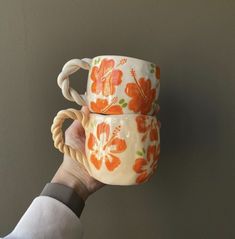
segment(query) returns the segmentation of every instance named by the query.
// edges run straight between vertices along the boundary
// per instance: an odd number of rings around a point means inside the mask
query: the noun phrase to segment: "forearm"
[[[33,238],[37,239],[45,238],[49,239],[57,237],[56,238],[66,239],[75,238],[81,238],[83,233],[81,223],[79,218],[85,205],[85,201],[88,197],[89,193],[86,187],[78,176],[73,174],[71,167],[72,162],[64,160],[50,182],[46,184],[39,196],[34,199],[12,232],[4,238],[8,239],[17,238],[26,238],[24,239]]]
[[[82,238],[83,234],[83,230],[82,225],[80,220],[69,208],[59,201],[51,197],[43,196],[37,196],[33,201],[19,221],[13,231],[4,238],[9,239],[23,238],[26,239],[64,239],[78,239]]]

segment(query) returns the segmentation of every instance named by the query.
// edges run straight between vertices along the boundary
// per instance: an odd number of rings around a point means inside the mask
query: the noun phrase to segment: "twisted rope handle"
[[[84,164],[84,160],[86,160],[85,156],[80,150],[76,150],[74,149],[70,146],[65,144],[63,137],[62,126],[65,120],[66,119],[70,119],[77,120],[81,123],[84,128],[88,120],[88,117],[81,111],[70,108],[71,109],[62,110],[58,112],[53,121],[53,123],[51,127],[52,138],[53,138],[55,148],[56,148],[61,152],[68,155],[69,156],[73,159],[83,164]]]
[[[77,71],[81,68],[89,71],[91,63],[92,60],[88,58],[85,58],[81,60],[79,59],[73,59],[69,61],[63,66],[62,70],[58,76],[57,79],[57,83],[62,90],[62,93],[64,97],[70,101],[75,102],[79,105],[83,105],[81,106],[87,105],[85,101],[82,97],[76,90],[71,87],[70,88],[69,80],[69,76]]]

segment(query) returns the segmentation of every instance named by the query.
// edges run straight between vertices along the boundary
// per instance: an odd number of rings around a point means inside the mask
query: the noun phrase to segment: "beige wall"
[[[78,106],[66,101],[56,83],[56,77],[65,61],[74,58],[91,57],[102,54],[111,54],[126,55],[149,60],[154,62],[159,61],[161,66],[161,90],[160,97],[161,111],[160,118],[162,123],[161,136],[161,160],[158,172],[148,184],[137,187],[106,187],[89,198],[82,216],[86,239],[98,238],[155,239],[199,239],[235,238],[231,211],[234,206],[234,157],[235,114],[234,93],[235,88],[234,73],[234,17],[235,5],[233,0],[171,0],[120,1],[62,0],[37,1],[33,0],[0,0],[0,188],[1,195],[0,212],[0,235],[4,235],[12,229],[29,205],[34,197],[38,195],[44,186],[52,177],[61,162],[62,155],[53,148],[50,131],[50,126],[57,111],[64,108]],[[79,73],[73,79],[73,86],[83,92],[86,86],[85,73]]]

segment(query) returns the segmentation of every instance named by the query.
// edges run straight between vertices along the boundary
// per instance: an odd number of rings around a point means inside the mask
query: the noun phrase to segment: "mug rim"
[[[135,60],[140,61],[151,64],[153,64],[155,67],[159,65],[155,63],[150,61],[134,57],[130,56],[120,55],[110,55],[106,54],[108,55],[99,55],[92,58],[92,60],[99,57],[113,57],[111,56],[116,57],[120,57],[127,58]]]

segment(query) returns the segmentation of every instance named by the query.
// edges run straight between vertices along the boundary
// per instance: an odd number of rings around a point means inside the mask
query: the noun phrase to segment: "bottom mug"
[[[96,179],[106,184],[113,185],[134,185],[143,183],[149,180],[157,168],[159,159],[160,149],[160,129],[157,117],[138,114],[114,115],[104,115],[91,113],[87,116],[81,111],[73,109],[66,109],[58,112],[51,127],[52,137],[54,141],[54,145],[62,152],[69,155],[73,159],[82,163],[90,175]],[[79,151],[64,143],[62,128],[64,120],[69,118],[80,121],[85,130],[86,137],[85,150],[86,155]]]

